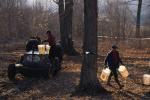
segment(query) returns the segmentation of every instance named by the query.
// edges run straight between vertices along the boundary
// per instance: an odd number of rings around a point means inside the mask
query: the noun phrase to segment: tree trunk
[[[126,33],[125,29],[126,31],[126,12],[127,6],[126,8],[127,4],[126,3],[123,9],[123,18],[122,31],[122,36],[124,41],[126,37],[126,36],[125,33]]]
[[[138,0],[138,4],[137,15],[136,28],[136,37],[139,38],[141,37],[140,32],[140,24],[141,12],[142,4],[142,0]]]
[[[97,77],[97,69],[98,71],[97,64],[97,38],[97,15],[98,17],[97,10],[97,0],[84,0],[84,27],[85,25],[84,34],[84,45],[83,47],[84,57],[81,72],[79,88],[81,91],[92,94],[102,91],[104,92],[104,90],[101,86]]]
[[[59,9],[60,25],[61,41],[62,45],[64,49],[64,52],[69,55],[76,55],[78,54],[75,50],[73,46],[72,35],[72,22],[73,6],[73,0],[63,0],[59,0]],[[64,6],[64,1],[65,1],[65,5]],[[65,10],[64,8],[65,6]]]
[[[62,45],[65,45],[64,44],[65,38],[65,34],[64,21],[65,14],[64,5],[64,0],[59,0],[59,4],[58,2],[59,6],[59,15],[60,29],[60,37]],[[63,46],[63,47],[64,47],[65,46]]]
[[[140,26],[141,22],[140,24],[141,16],[141,12],[142,4],[142,0],[138,0],[138,4],[137,15],[136,28],[136,38],[140,38],[137,40],[136,48],[141,49],[141,37]]]

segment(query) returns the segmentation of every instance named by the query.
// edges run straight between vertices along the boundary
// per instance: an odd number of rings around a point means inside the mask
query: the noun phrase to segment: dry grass
[[[16,62],[20,55],[24,52],[21,47],[20,49],[19,49],[14,47],[13,45],[14,49],[10,48],[12,50],[10,51],[1,52],[0,57],[0,100],[53,100],[107,100],[113,100],[111,99],[120,100],[125,100],[129,99],[135,100],[146,99],[148,100],[148,96],[147,98],[144,94],[150,92],[150,86],[146,86],[142,85],[142,75],[146,73],[149,73],[150,67],[149,63],[150,61],[146,58],[150,58],[150,54],[148,52],[150,48],[140,50],[128,48],[124,49],[120,49],[124,62],[128,68],[130,75],[127,80],[123,79],[120,76],[121,83],[125,85],[124,89],[121,91],[119,91],[118,87],[112,78],[112,81],[113,87],[110,87],[106,85],[106,83],[100,81],[103,87],[109,91],[113,93],[112,94],[106,95],[99,94],[98,96],[78,96],[70,97],[71,94],[75,89],[79,82],[81,65],[82,59],[81,57],[72,57],[64,56],[64,60],[62,65],[62,69],[60,73],[54,78],[47,80],[35,78],[25,78],[18,80],[15,84],[7,80],[7,67],[9,63],[11,63]],[[110,45],[106,43],[102,43],[101,46],[103,47],[99,47],[99,52],[100,56],[98,59],[98,64],[99,68],[98,73],[98,78],[100,74],[103,66],[103,64],[104,58],[109,50]],[[77,51],[81,51],[80,47]]]

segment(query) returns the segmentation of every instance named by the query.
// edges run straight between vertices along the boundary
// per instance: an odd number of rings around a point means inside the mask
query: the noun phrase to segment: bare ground
[[[33,78],[18,76],[18,81],[15,83],[13,83],[7,79],[7,68],[9,63],[12,63],[17,61],[17,60],[24,51],[21,46],[16,46],[18,47],[10,47],[9,49],[1,51],[0,54],[0,100],[53,100],[104,100],[128,100],[126,99],[133,100],[150,100],[150,86],[146,86],[142,84],[142,75],[146,73],[150,73],[150,53],[148,52],[150,49],[148,48],[144,50],[128,49],[125,50],[127,51],[122,53],[123,60],[127,67],[129,71],[130,75],[126,80],[119,77],[121,83],[125,85],[124,89],[123,90],[119,90],[117,85],[116,84],[112,78],[112,81],[113,87],[107,86],[105,82],[100,81],[103,87],[107,90],[111,92],[111,94],[103,95],[105,94],[100,94],[96,96],[91,96],[87,95],[81,96],[73,96],[72,98],[71,94],[79,83],[82,58],[80,57],[72,57],[64,56],[64,60],[62,65],[62,69],[60,73],[54,78],[51,78],[47,80],[40,78]],[[101,54],[98,59],[98,68],[99,66],[98,74],[98,78],[100,75],[101,71],[104,64],[103,65],[104,58],[108,50],[108,48],[103,49],[99,51]]]

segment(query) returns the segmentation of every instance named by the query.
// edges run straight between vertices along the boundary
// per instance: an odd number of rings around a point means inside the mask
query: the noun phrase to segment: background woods
[[[48,29],[52,30],[52,32],[58,39],[63,36],[58,33],[64,34],[63,33],[69,34],[67,35],[68,39],[65,40],[70,41],[66,45],[72,48],[74,48],[70,46],[73,44],[73,40],[82,40],[84,30],[82,29],[84,28],[83,24],[84,16],[83,9],[84,5],[83,0],[78,0],[68,1],[66,0],[66,3],[60,3],[64,1],[63,0],[53,0],[57,2],[57,4],[53,2],[54,1],[52,0],[43,0],[44,4],[38,0],[34,0],[34,1],[31,6],[27,0],[0,0],[0,21],[1,23],[0,28],[0,32],[3,36],[0,37],[0,43],[8,41],[4,38],[6,38],[10,40],[16,40],[28,38],[33,35],[37,34],[41,36],[42,37],[44,32]],[[149,1],[145,0],[143,1],[143,5],[141,9],[141,18],[140,18],[139,18],[139,14],[140,13],[136,12],[140,10],[138,4],[139,1],[141,2],[143,0],[138,0],[135,6],[134,4],[134,0],[129,2],[130,1],[124,0],[98,0],[98,35],[103,36],[120,37],[125,39],[126,38],[137,37],[137,30],[136,26],[140,26],[135,23],[139,23],[139,19],[141,20],[141,31],[140,36],[143,37],[149,37],[149,33],[148,35],[149,29]],[[62,15],[64,15],[65,13],[64,22],[65,25],[61,25],[63,22],[60,20],[63,19]],[[59,18],[59,11],[63,10],[64,8],[64,13],[61,13]],[[59,5],[58,4],[60,1]]]
[[[0,42],[8,42],[13,40],[15,41],[27,39],[31,36],[38,34],[38,35],[42,36],[49,27],[52,31],[52,32],[56,33],[55,36],[58,33],[57,28],[59,28],[57,22],[58,18],[53,10],[53,8],[48,9],[48,6],[47,8],[37,0],[34,2],[32,6],[28,4],[27,0],[0,0],[0,23],[1,21],[0,29],[1,37]],[[55,22],[51,22],[54,20],[56,20]]]
[[[150,87],[143,84],[143,74],[150,74],[150,0],[0,0],[0,100],[5,100],[9,99],[18,100],[58,100],[64,99],[65,100],[99,100],[103,99],[126,100],[130,99],[145,100],[149,100],[150,96]],[[18,80],[14,83],[8,80],[8,66],[12,63],[17,63],[21,56],[26,53],[25,51],[26,41],[32,36],[38,35],[42,39],[47,38],[45,32],[49,29],[56,38],[56,41],[61,40],[61,43],[67,55],[64,55],[61,65],[61,69],[55,78],[50,78],[48,79],[27,77],[20,75],[13,76]],[[115,82],[111,79],[112,86],[109,86],[99,78],[104,66],[104,61],[107,54],[110,51],[112,44],[116,44],[119,48],[120,57],[122,58],[123,63],[127,68],[130,74],[125,80],[119,74],[120,83],[125,85],[123,89],[120,91]],[[109,94],[103,94],[105,90]],[[38,59],[39,62],[44,59]],[[16,64],[16,66],[20,66],[20,64]],[[32,62],[34,58],[32,55]],[[36,69],[38,67],[32,66]],[[73,55],[79,55],[77,56],[71,56]]]

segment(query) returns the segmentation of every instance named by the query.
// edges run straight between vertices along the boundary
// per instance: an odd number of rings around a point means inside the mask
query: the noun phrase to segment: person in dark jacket
[[[51,47],[49,55],[50,58],[52,59],[56,57],[58,57],[61,64],[63,53],[62,48],[60,44],[59,45],[57,44],[56,43],[55,37],[52,35],[51,31],[47,31],[46,33],[47,35],[47,39],[42,42],[48,42]]]
[[[55,38],[51,33],[51,31],[47,31],[46,33],[47,35],[47,39],[42,42],[48,42],[51,47],[50,51],[49,52],[49,59],[52,61],[53,65],[56,65],[54,66],[52,66],[55,68],[52,68],[56,71],[53,75],[55,76],[57,72],[57,71],[61,69],[61,64],[63,55],[61,45],[57,45],[55,39]],[[54,67],[56,66],[58,67]]]
[[[112,76],[114,76],[116,82],[119,86],[120,89],[124,88],[123,87],[123,85],[121,85],[118,79],[118,75],[117,70],[118,69],[120,64],[123,64],[121,59],[119,55],[119,52],[117,50],[118,48],[115,44],[114,46],[113,44],[112,49],[108,54],[105,60],[105,64],[106,68],[108,64],[108,66],[111,71],[110,75],[108,79],[107,85],[110,85],[111,87],[110,81]]]
[[[36,39],[38,38],[36,37],[32,37],[27,41],[26,46],[26,51],[28,52],[32,50],[34,51],[38,51],[38,45],[42,42],[39,40],[37,40],[41,38]]]
[[[46,33],[47,35],[47,39],[42,42],[48,42],[51,47],[56,45],[55,37],[52,35],[51,31],[47,31]]]

